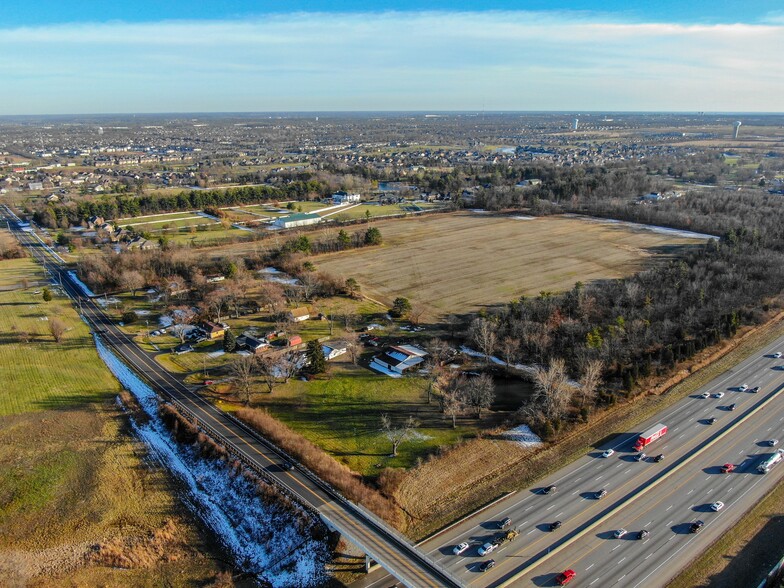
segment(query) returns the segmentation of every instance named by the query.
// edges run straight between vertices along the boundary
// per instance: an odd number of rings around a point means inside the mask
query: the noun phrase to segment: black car
[[[551,531],[551,532],[556,530],[562,526],[562,522],[560,521],[555,521],[549,525],[549,531]]]
[[[654,462],[658,463],[662,461],[664,459],[664,455],[663,454],[659,454],[654,458]]]
[[[294,464],[288,461],[283,461],[280,466],[283,470],[288,471],[293,470],[294,466]]]
[[[601,499],[607,495],[607,490],[605,489],[603,489],[595,493],[595,495],[594,495],[597,500]]]
[[[716,421],[717,420],[716,417],[711,417],[705,420],[708,425],[713,425]]]
[[[506,517],[498,523],[498,528],[503,529],[511,525],[512,521],[510,517]]]
[[[647,529],[642,529],[644,530],[639,531],[637,535],[637,539],[640,540],[644,539],[648,537],[650,533]]]
[[[734,411],[736,408],[736,403],[734,403],[730,405],[726,408],[730,411]]]
[[[485,572],[490,569],[494,567],[496,562],[492,559],[491,559],[482,563],[479,567],[479,571],[481,572]]]
[[[704,525],[704,521],[698,520],[691,524],[689,528],[689,532],[691,533],[695,533],[699,532]]]
[[[550,486],[543,488],[542,491],[543,494],[549,494],[553,493],[557,491],[557,487],[554,485],[550,485]]]
[[[760,387],[759,386],[756,386],[748,390],[752,393],[757,393],[760,391]]]

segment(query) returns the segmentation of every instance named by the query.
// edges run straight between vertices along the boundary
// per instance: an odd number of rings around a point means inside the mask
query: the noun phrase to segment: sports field
[[[522,295],[537,295],[542,291],[558,292],[571,288],[578,280],[587,283],[595,280],[621,277],[637,271],[651,257],[677,254],[681,247],[705,242],[698,239],[634,228],[625,224],[564,217],[529,218],[465,212],[373,223],[381,230],[384,242],[381,247],[322,255],[315,260],[318,269],[347,278],[354,277],[360,284],[364,294],[389,305],[396,296],[404,296],[426,309],[424,316],[433,319],[452,313],[470,312],[510,301]]]

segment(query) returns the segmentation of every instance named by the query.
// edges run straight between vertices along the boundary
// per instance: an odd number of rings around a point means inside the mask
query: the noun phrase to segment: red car
[[[730,463],[726,463],[728,464],[724,464],[721,468],[721,473],[727,473],[731,472],[735,469],[735,465]]]
[[[575,571],[571,569],[567,569],[556,577],[556,583],[561,586],[565,585],[571,581],[576,575]]]

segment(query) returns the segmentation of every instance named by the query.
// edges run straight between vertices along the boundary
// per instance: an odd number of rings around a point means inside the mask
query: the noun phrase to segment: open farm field
[[[508,302],[522,295],[537,295],[542,291],[558,292],[571,288],[578,281],[585,283],[601,279],[618,278],[635,272],[651,258],[676,255],[682,247],[702,243],[697,239],[634,228],[624,224],[565,217],[528,218],[462,212],[453,214],[387,221],[375,224],[383,234],[384,244],[379,248],[370,248],[322,255],[315,259],[318,270],[357,280],[365,294],[389,305],[396,296],[408,297],[414,306],[424,306],[426,318],[435,319],[446,314],[470,312]]]
[[[143,447],[131,436],[127,420],[115,400],[121,387],[97,355],[89,331],[66,299],[57,296],[47,303],[31,288],[0,293],[0,373],[4,382],[0,394],[0,586],[107,586],[200,585],[211,580],[218,570],[203,536],[188,518],[176,495],[176,489],[166,473],[145,463]],[[27,260],[0,261],[0,283],[17,280],[19,271],[34,270]],[[61,343],[56,343],[48,328],[48,318],[61,321],[66,329]],[[97,556],[96,546],[105,547],[104,556]],[[119,562],[136,561],[130,567]]]
[[[0,289],[8,289],[20,287],[25,279],[31,285],[38,283],[43,283],[45,276],[41,266],[36,263],[32,258],[27,257],[23,258],[7,260],[2,261],[2,271],[0,271]],[[32,289],[29,295],[32,296]]]

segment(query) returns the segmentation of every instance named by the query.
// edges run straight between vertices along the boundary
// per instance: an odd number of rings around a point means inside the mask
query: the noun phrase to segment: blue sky
[[[182,0],[86,1],[41,0],[0,8],[0,115],[127,112],[395,110],[738,111],[784,111],[784,5],[781,0],[605,1],[450,2],[440,1],[374,2],[370,12],[365,3],[351,0],[270,2]]]

